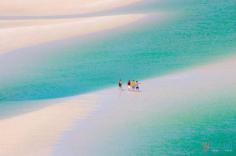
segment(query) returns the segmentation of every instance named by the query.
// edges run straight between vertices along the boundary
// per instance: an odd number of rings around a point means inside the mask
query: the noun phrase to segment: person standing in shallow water
[[[136,90],[139,91],[139,83],[140,82],[136,81]]]
[[[133,80],[131,82],[131,88],[134,90],[136,86],[136,82],[137,81]]]
[[[121,78],[118,82],[118,85],[121,90],[122,88],[122,82]]]
[[[130,89],[131,81],[129,79],[127,83],[128,89]]]

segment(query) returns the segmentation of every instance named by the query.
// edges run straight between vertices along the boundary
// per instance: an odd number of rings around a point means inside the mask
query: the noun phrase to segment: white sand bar
[[[233,58],[208,65],[204,65],[193,69],[189,69],[185,71],[175,73],[161,77],[143,81],[141,86],[142,92],[129,92],[125,90],[121,92],[116,88],[108,90],[104,90],[100,95],[103,100],[102,105],[97,113],[86,120],[86,123],[83,122],[75,127],[73,131],[66,133],[61,141],[55,146],[53,154],[56,156],[63,156],[68,155],[72,156],[83,155],[95,156],[100,155],[112,155],[116,152],[114,155],[133,155],[136,149],[128,147],[132,138],[135,143],[135,136],[137,137],[144,138],[143,135],[149,137],[150,133],[139,136],[135,135],[139,132],[139,126],[146,125],[147,133],[150,125],[151,128],[153,122],[162,124],[166,121],[171,120],[175,121],[176,113],[185,113],[191,110],[197,110],[207,113],[212,108],[213,110],[216,106],[205,103],[198,104],[205,100],[210,100],[214,101],[219,95],[222,96],[222,93],[229,93],[229,89],[232,95],[236,90],[236,73],[235,69],[236,63],[236,57]],[[224,106],[227,106],[227,103],[220,103]],[[141,143],[136,147],[138,148],[143,144]],[[152,118],[154,114],[156,118]],[[148,123],[144,124],[146,120]]]
[[[96,108],[95,103],[96,105],[97,96],[93,94],[85,95],[78,98],[69,98],[56,101],[54,100],[47,102],[53,105],[38,110],[21,115],[0,120],[0,156],[45,156],[50,155],[50,151],[57,140],[61,134],[71,127],[74,121],[82,119],[86,117],[91,112]]]
[[[4,20],[0,21],[0,54],[11,51],[16,49],[40,44],[52,41],[70,38],[73,37],[77,37],[91,33],[112,29],[132,23],[136,21],[140,20],[147,15],[141,14],[129,14],[127,15],[106,16],[98,17],[83,18],[73,19],[47,20],[18,20],[20,21],[14,20]]]
[[[125,6],[139,1],[141,0],[68,0],[16,0],[4,0],[0,1],[0,7],[1,5],[0,14],[2,16],[46,16],[51,15],[49,16],[61,15],[78,14],[91,13],[101,11],[110,10],[116,8]]]

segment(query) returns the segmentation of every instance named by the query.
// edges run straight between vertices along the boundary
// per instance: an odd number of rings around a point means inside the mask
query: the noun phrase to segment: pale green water
[[[188,103],[188,107],[180,110],[172,110],[166,115],[150,114],[145,117],[145,120],[140,122],[137,127],[138,131],[134,131],[130,132],[131,136],[127,136],[127,138],[131,137],[131,141],[129,145],[136,150],[130,151],[130,155],[201,155],[236,155],[236,135],[235,137],[236,127],[235,125],[236,121],[235,106],[236,100],[235,95],[226,95],[220,97],[210,96],[204,99],[198,100],[192,103]],[[205,143],[209,144],[209,149],[205,152],[204,145]],[[124,156],[125,154],[127,151],[124,151]]]

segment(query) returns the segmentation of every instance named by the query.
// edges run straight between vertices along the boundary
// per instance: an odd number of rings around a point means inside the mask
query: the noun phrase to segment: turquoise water
[[[153,1],[144,5],[138,5],[132,9],[132,12],[142,12],[167,11],[172,12],[177,15],[172,15],[160,24],[158,17],[153,16],[148,18],[145,22],[139,23],[135,28],[124,28],[112,33],[100,33],[89,36],[83,39],[76,39],[67,42],[51,43],[51,45],[23,49],[0,57],[0,69],[1,73],[0,82],[0,98],[1,102],[8,101],[30,100],[63,97],[83,93],[113,85],[121,78],[125,80],[130,79],[141,79],[161,75],[175,70],[189,67],[197,64],[201,64],[215,58],[232,54],[232,49],[235,45],[236,41],[236,11],[235,1],[203,1],[167,1],[158,5],[158,2]],[[23,56],[27,54],[27,59]]]
[[[212,96],[208,94],[208,97],[202,97],[202,99],[198,99],[190,103],[187,103],[188,107],[175,110],[170,110],[169,114],[162,115],[151,113],[143,118],[145,119],[137,125],[138,131],[132,131],[130,136],[126,136],[131,140],[129,146],[136,150],[130,152],[130,155],[201,155],[214,155],[223,156],[230,155],[232,156],[236,154],[236,139],[235,134],[236,128],[235,111],[236,113],[235,104],[236,100],[235,95],[224,95]],[[209,146],[206,150],[206,143]]]

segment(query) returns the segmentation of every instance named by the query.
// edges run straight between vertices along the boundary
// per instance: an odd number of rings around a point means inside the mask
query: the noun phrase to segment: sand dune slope
[[[61,134],[72,126],[74,121],[85,118],[91,112],[96,108],[95,104],[97,99],[96,95],[86,95],[88,96],[83,96],[78,99],[77,98],[73,99],[69,98],[63,100],[57,101],[49,101],[52,105],[48,107],[40,109],[36,111],[13,117],[5,119],[0,119],[0,156],[45,156],[49,155],[53,145],[54,145]]]
[[[105,30],[111,29],[126,25],[141,19],[146,16],[143,14],[131,14],[127,15],[106,16],[98,17],[83,18],[73,19],[49,20],[27,20],[23,21],[19,20],[9,21],[0,21],[1,26],[0,27],[0,53],[7,52],[19,48],[36,45],[52,41],[70,38],[71,37],[76,37],[100,31]]]
[[[0,7],[1,5],[0,14],[2,16],[48,16],[61,15],[76,14],[91,13],[100,11],[109,10],[119,7],[122,7],[139,1],[141,0],[72,0],[68,1],[64,0],[2,0],[4,1],[0,1]]]

